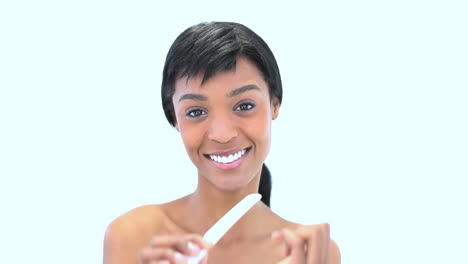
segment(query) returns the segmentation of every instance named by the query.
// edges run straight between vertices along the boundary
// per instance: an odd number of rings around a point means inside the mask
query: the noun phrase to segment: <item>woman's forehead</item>
[[[239,58],[236,63],[236,67],[230,70],[216,73],[207,80],[203,80],[204,74],[202,73],[190,78],[186,77],[176,80],[175,85],[175,95],[180,93],[201,91],[208,92],[212,87],[216,87],[216,90],[228,90],[237,88],[246,85],[255,85],[262,89],[267,89],[267,85],[263,78],[263,75],[257,67],[247,59]]]

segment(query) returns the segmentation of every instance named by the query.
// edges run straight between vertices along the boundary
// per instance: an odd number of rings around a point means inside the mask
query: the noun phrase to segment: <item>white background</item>
[[[0,10],[0,263],[100,263],[102,259],[102,242],[106,226],[117,216],[139,205],[165,202],[187,194],[195,188],[196,171],[188,159],[178,134],[165,120],[160,101],[161,72],[166,54],[172,42],[185,28],[203,21],[236,21],[245,24],[263,37],[275,54],[282,72],[284,99],[279,119],[274,122],[272,147],[267,163],[273,174],[272,208],[285,218],[305,224],[330,222],[332,235],[342,250],[342,263],[468,263],[466,252],[468,233],[467,223],[468,131],[468,9],[465,1],[337,1],[309,2],[286,1],[278,3],[240,0],[223,3],[219,1],[192,1],[171,3],[152,1],[1,1]]]

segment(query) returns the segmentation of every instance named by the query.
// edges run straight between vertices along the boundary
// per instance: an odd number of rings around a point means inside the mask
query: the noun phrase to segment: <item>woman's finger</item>
[[[182,236],[184,237],[184,238],[194,243],[200,247],[201,248],[209,248],[213,246],[213,245],[205,241],[201,235],[197,234],[187,234]]]
[[[208,254],[206,254],[206,255],[202,260],[200,263],[201,264],[207,264],[208,260]]]
[[[305,264],[306,262],[306,255],[304,246],[305,240],[300,236],[296,234],[292,231],[291,230],[287,228],[280,231],[281,235],[281,236],[286,244],[289,252],[287,252],[288,257],[280,262],[280,263],[284,263]]]
[[[278,264],[291,264],[294,262],[291,262],[291,256],[288,257],[277,263]]]
[[[171,264],[171,262],[167,260],[163,260],[161,261],[152,261],[149,263],[147,264]]]
[[[154,248],[171,248],[185,255],[190,256],[194,256],[198,255],[201,249],[206,247],[208,243],[203,242],[202,238],[197,235],[187,235],[182,237],[178,236],[158,236],[153,238],[150,242],[150,246]]]
[[[163,263],[165,262],[175,264],[183,264],[187,263],[187,258],[181,253],[172,249],[173,248],[159,248],[145,247],[140,253],[140,263],[146,264],[147,263],[154,263],[154,262],[158,263],[162,262]]]
[[[297,229],[297,234],[303,238],[307,240],[307,264],[329,264],[329,255],[330,233],[330,228],[328,223],[324,224],[301,227]]]

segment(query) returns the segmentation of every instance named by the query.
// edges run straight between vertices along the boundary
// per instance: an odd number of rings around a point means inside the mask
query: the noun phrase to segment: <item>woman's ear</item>
[[[278,117],[279,113],[279,110],[281,105],[278,98],[276,97],[275,96],[272,100],[271,104],[272,116],[272,120],[274,120]]]

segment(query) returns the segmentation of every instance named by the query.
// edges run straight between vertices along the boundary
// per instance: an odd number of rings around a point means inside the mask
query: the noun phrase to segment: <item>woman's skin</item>
[[[270,98],[268,87],[257,67],[246,58],[240,57],[234,70],[218,73],[202,84],[202,76],[190,79],[184,78],[177,80],[173,101],[176,118],[176,127],[181,136],[188,155],[198,170],[198,186],[195,192],[187,196],[165,204],[139,207],[119,217],[110,224],[106,233],[104,251],[104,264],[137,263],[185,263],[185,256],[198,254],[199,248],[209,248],[209,253],[204,263],[248,263],[333,264],[340,263],[340,254],[337,246],[330,238],[328,224],[305,226],[290,222],[278,216],[260,201],[230,229],[216,245],[205,244],[199,234],[203,234],[221,217],[247,194],[258,192],[261,169],[270,147],[271,133],[271,123],[279,114],[280,105],[277,98]],[[246,154],[230,165],[223,165],[211,159],[209,155],[226,156],[247,149]]]

